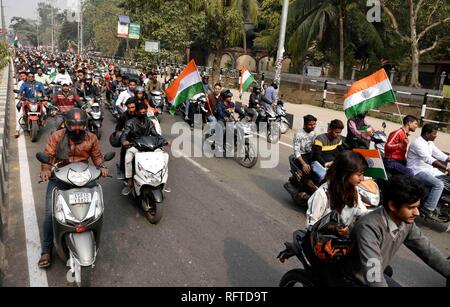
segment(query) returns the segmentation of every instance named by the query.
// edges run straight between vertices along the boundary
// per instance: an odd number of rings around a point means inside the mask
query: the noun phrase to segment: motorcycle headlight
[[[101,113],[99,112],[91,112],[92,118],[97,120],[101,118]]]
[[[68,173],[67,179],[73,184],[79,187],[83,187],[84,186],[91,180],[91,174],[88,168],[85,171],[81,172],[77,172],[71,169],[70,169]]]
[[[30,104],[29,107],[31,112],[37,112],[38,108],[38,105],[36,104]]]

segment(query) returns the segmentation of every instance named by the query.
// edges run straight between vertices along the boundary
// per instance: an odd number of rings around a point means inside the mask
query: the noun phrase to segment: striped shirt
[[[332,140],[329,138],[327,133],[317,136],[314,142],[313,151],[313,161],[317,161],[324,166],[326,163],[334,161],[335,156],[340,152],[344,151],[345,149],[343,145],[343,139],[340,135],[338,138]]]

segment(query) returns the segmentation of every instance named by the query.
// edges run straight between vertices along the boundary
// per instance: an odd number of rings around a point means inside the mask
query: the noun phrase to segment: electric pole
[[[284,51],[285,51],[284,47],[285,41],[286,27],[288,14],[289,0],[284,0],[282,11],[281,19],[280,34],[278,48],[276,63],[276,70],[275,75],[274,82],[278,84],[278,91],[279,91],[281,75],[282,66]]]
[[[6,31],[6,26],[4,12],[3,0],[0,1],[1,9],[2,26],[2,36],[5,42],[7,40]]]
[[[84,1],[80,0],[80,56],[82,59],[83,45],[83,2]]]
[[[50,1],[51,5],[51,14],[52,30],[51,32],[52,36],[51,34],[52,46],[52,52],[54,52],[54,25],[55,27],[54,20],[54,10],[53,5]]]

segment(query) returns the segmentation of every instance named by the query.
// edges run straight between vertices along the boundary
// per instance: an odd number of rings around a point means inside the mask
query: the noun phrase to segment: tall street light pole
[[[281,73],[282,67],[283,57],[285,49],[284,50],[285,38],[287,21],[289,4],[289,0],[284,0],[282,11],[281,20],[280,32],[278,48],[276,63],[276,69],[274,81],[276,83],[280,86]]]
[[[6,35],[6,27],[4,11],[3,0],[0,1],[1,9],[2,26],[2,36],[5,41],[6,41],[7,36]]]

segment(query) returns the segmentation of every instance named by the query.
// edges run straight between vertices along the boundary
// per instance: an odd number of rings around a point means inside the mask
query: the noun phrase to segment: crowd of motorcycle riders
[[[367,178],[363,176],[369,166],[366,158],[350,149],[359,148],[368,149],[377,131],[368,124],[365,113],[347,121],[347,138],[341,136],[345,124],[337,119],[330,122],[327,133],[319,134],[315,132],[317,120],[313,115],[304,115],[304,126],[295,134],[293,155],[289,159],[292,175],[285,187],[297,202],[307,204],[305,237],[300,244],[321,285],[395,286],[389,263],[403,243],[432,268],[447,278],[447,286],[450,278],[450,263],[422,232],[414,222],[419,215],[431,222],[446,223],[450,220],[448,205],[441,202],[445,181],[450,170],[447,166],[450,158],[434,145],[438,130],[434,124],[424,124],[421,134],[413,143],[408,136],[418,128],[418,119],[410,115],[404,117],[402,126],[390,133],[384,145],[384,164],[389,176],[389,184],[381,184],[381,205],[373,211],[360,192],[362,184]],[[162,135],[158,120],[148,114],[159,115],[160,111],[150,93],[155,90],[163,92],[177,77],[177,71],[161,71],[158,67],[142,74],[135,80],[121,74],[119,67],[103,60],[83,59],[71,53],[54,53],[32,49],[16,50],[14,60],[17,82],[17,124],[15,137],[19,137],[22,130],[30,130],[24,119],[27,115],[27,100],[36,99],[42,102],[42,121],[38,124],[44,127],[51,116],[56,117],[58,130],[51,134],[45,149],[52,162],[63,161],[69,163],[91,161],[101,170],[102,177],[110,176],[108,169],[104,164],[98,138],[88,127],[89,106],[97,100],[103,109],[109,107],[117,117],[116,131],[120,137],[121,149],[118,178],[128,181],[124,193],[133,186],[131,161],[133,157],[132,139],[147,135]],[[255,118],[261,105],[275,106],[277,102],[277,85],[253,87],[248,108],[243,108],[232,102],[233,94],[219,83],[211,86],[207,75],[203,75],[209,120],[230,121],[230,108],[239,113],[247,112]],[[48,182],[41,258],[38,265],[41,269],[51,266],[53,242],[51,190],[62,184],[54,179],[49,165],[41,164],[41,179]],[[288,245],[287,249],[280,253],[279,259],[283,262],[295,254]],[[378,261],[380,274],[371,277],[373,259]],[[158,81],[158,74],[165,74],[165,84]],[[189,110],[189,103],[184,106]]]

